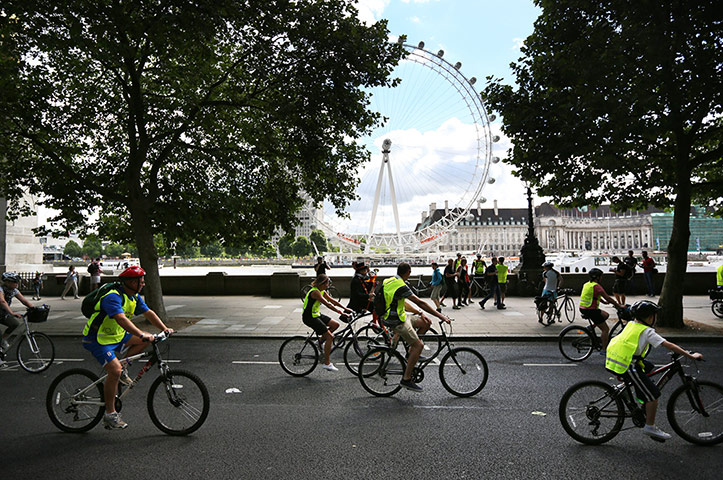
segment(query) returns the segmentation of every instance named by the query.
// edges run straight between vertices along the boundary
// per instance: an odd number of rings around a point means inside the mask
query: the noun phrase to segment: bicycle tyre
[[[419,360],[428,363],[435,359],[439,354],[442,348],[442,344],[440,335],[434,328],[430,327],[425,333],[419,336],[420,340],[424,343],[424,346],[421,355],[425,359]],[[405,344],[405,351],[409,350]]]
[[[579,442],[590,445],[598,445],[609,441],[619,433],[624,423],[625,413],[623,402],[616,394],[614,388],[604,382],[596,381],[586,381],[575,384],[564,393],[559,406],[559,418],[564,429],[571,437]],[[601,419],[611,419],[602,423]],[[600,427],[604,428],[604,432],[600,433]]]
[[[34,332],[22,337],[17,347],[17,360],[21,367],[28,372],[33,373],[39,373],[48,369],[53,362],[55,356],[54,345],[51,339],[46,335],[40,332]],[[36,352],[32,352],[35,348]]]
[[[165,434],[176,436],[184,436],[192,433],[202,426],[208,415],[210,407],[210,401],[208,391],[204,383],[193,373],[183,370],[173,370],[169,369],[165,375],[161,374],[151,385],[147,397],[147,404],[149,415],[154,425]],[[165,387],[159,389],[161,385]]]
[[[367,352],[361,360],[358,368],[359,372],[358,377],[363,388],[372,395],[382,397],[386,397],[396,394],[401,388],[400,382],[402,379],[406,364],[401,355],[397,352],[387,347],[380,347]]]
[[[711,305],[711,309],[713,314],[719,318],[723,318],[723,301],[714,301]]]
[[[576,312],[575,303],[569,296],[566,296],[563,306],[564,313],[566,318],[569,323],[573,323],[575,319]]]
[[[356,337],[348,343],[344,351],[344,362],[346,367],[353,375],[357,376],[359,372],[358,367],[360,361],[366,353],[372,349],[384,345],[370,337],[361,335]]]
[[[471,348],[465,347],[458,347],[450,350],[442,359],[440,363],[439,370],[440,381],[446,390],[455,395],[461,397],[468,397],[478,394],[484,387],[488,379],[488,367],[484,358],[479,352]]]
[[[310,284],[301,287],[300,292],[300,297],[302,301],[304,301],[306,297],[307,294],[312,287]]]
[[[326,291],[328,295],[338,302],[342,299],[337,289],[332,284]]]
[[[723,387],[717,383],[696,379],[692,385],[681,385],[670,396],[667,406],[667,415],[670,425],[677,434],[687,441],[699,445],[714,445],[723,442]],[[697,402],[700,401],[708,416],[705,416],[698,411]],[[691,402],[696,401],[695,407]]]
[[[575,325],[571,325],[564,328],[560,334],[558,340],[559,349],[563,356],[569,360],[575,362],[583,361],[589,357],[593,350],[595,343],[593,336],[587,327],[580,327]]]
[[[319,353],[313,337],[307,341],[308,337],[298,336],[294,336],[284,341],[280,347],[278,356],[279,362],[283,370],[290,375],[298,377],[307,375],[315,369],[319,360]],[[303,352],[310,348],[311,352]]]
[[[60,430],[71,433],[79,433],[88,431],[98,424],[101,420],[105,411],[104,402],[103,383],[100,382],[83,394],[72,399],[81,391],[96,382],[99,378],[95,373],[84,369],[70,369],[60,374],[51,382],[46,395],[46,409],[52,423]],[[93,403],[88,405],[73,405],[72,400]]]

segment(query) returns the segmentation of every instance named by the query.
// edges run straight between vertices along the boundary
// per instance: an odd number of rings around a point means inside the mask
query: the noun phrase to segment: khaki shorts
[[[431,296],[432,299],[436,299],[439,300],[443,286],[441,284],[432,287]]]
[[[396,327],[392,328],[394,332],[400,335],[401,338],[410,346],[418,340],[419,340],[415,327],[422,321],[420,316],[416,315],[407,315],[406,320]]]

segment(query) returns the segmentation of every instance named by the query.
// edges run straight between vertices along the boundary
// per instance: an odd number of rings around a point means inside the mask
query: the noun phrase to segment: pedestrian
[[[498,286],[500,293],[499,299],[497,307],[502,309],[506,308],[504,301],[505,301],[505,297],[507,288],[508,266],[504,264],[504,257],[499,257],[498,262],[496,266],[498,278]]]
[[[77,299],[79,298],[78,293],[78,275],[75,270],[75,266],[71,265],[66,275],[65,284],[64,290],[61,295],[61,300],[64,300],[66,295],[72,286],[74,293],[74,298]]]
[[[475,280],[481,283],[484,282],[484,276],[486,268],[486,264],[482,258],[481,254],[478,253],[476,256],[477,258],[473,262],[472,266],[473,276]]]
[[[493,296],[495,297],[495,301],[498,309],[505,309],[505,307],[499,305],[501,304],[500,297],[500,291],[498,283],[498,274],[496,266],[497,264],[497,258],[493,256],[490,264],[487,268],[485,275],[489,289],[489,293],[479,302],[480,307],[484,310],[486,301]]]
[[[431,298],[435,305],[437,313],[442,311],[441,307],[440,296],[443,285],[443,277],[436,262],[432,262],[433,274],[432,279],[430,283],[432,287],[431,294]]]
[[[642,266],[647,288],[647,296],[651,297],[655,297],[654,282],[654,275],[656,271],[656,264],[654,260],[648,256],[647,251],[642,251]]]
[[[347,308],[357,313],[361,313],[372,310],[370,306],[373,299],[374,286],[369,287],[369,266],[362,262],[355,262],[355,274],[350,283],[350,299]]]
[[[100,287],[101,270],[100,263],[100,258],[95,258],[88,266],[87,270],[90,275],[90,290],[91,292],[95,290]]]
[[[468,299],[469,291],[469,276],[467,270],[467,262],[466,258],[462,257],[460,264],[456,272],[457,273],[458,291],[457,306],[465,306],[469,305]]]
[[[626,294],[628,281],[632,276],[632,271],[630,266],[621,260],[616,256],[612,256],[612,262],[617,266],[610,269],[611,272],[615,272],[615,281],[613,285],[613,293],[618,303],[624,306],[626,301]]]
[[[42,287],[43,282],[42,273],[40,272],[36,272],[35,278],[33,280],[33,287],[35,294],[33,298],[33,300],[41,300],[40,296],[40,292]]]
[[[457,275],[456,270],[454,266],[455,260],[450,258],[448,261],[448,265],[445,267],[444,274],[447,290],[445,295],[440,302],[440,306],[445,306],[443,302],[445,298],[451,298],[453,303],[453,307],[452,308],[456,310],[460,308],[457,304],[456,296],[458,295],[457,290]]]
[[[317,262],[313,267],[315,271],[317,276],[326,274],[326,271],[330,268],[328,264],[322,256],[318,256],[320,257],[317,257]]]

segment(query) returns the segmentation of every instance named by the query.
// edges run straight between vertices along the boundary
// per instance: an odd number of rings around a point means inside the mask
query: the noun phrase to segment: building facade
[[[11,271],[24,272],[43,271],[43,248],[39,240],[31,230],[38,227],[38,216],[34,215],[23,217],[11,222],[6,220],[7,202],[5,198],[0,198],[0,241],[0,271]]]

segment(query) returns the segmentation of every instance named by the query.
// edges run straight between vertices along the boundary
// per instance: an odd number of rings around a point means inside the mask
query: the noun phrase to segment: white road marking
[[[165,307],[166,311],[170,311],[176,309],[185,307],[187,305],[170,305]]]
[[[579,365],[577,364],[573,364],[567,363],[563,364],[555,363],[523,363],[523,366],[538,367],[576,367]]]
[[[281,307],[281,305],[266,305],[262,308],[267,309],[280,309]]]
[[[517,312],[513,311],[511,312],[507,312],[503,313],[503,315],[508,316],[524,316],[524,314],[520,312]]]
[[[261,365],[278,365],[278,361],[274,362],[268,361],[232,361],[232,364],[240,364]]]

